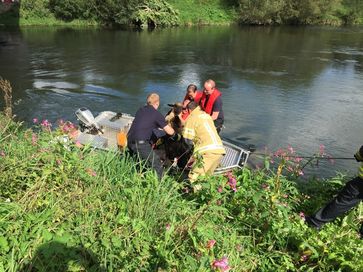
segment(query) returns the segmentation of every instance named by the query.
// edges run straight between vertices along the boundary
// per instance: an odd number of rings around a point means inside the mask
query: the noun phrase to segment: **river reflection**
[[[86,106],[95,113],[105,110],[133,113],[144,103],[146,94],[155,90],[160,93],[163,113],[167,111],[167,103],[182,100],[188,83],[195,83],[200,87],[205,79],[213,78],[222,92],[226,122],[223,135],[242,142],[256,145],[259,151],[267,147],[271,150],[292,145],[301,155],[310,155],[318,150],[320,144],[325,145],[327,152],[334,156],[351,156],[362,144],[363,123],[360,119],[363,115],[363,28],[281,27],[209,27],[181,28],[139,32],[114,30],[51,28],[0,29],[0,75],[12,81],[14,90],[15,112],[19,118],[29,123],[33,117],[55,120],[61,118],[75,120],[74,112],[77,108]],[[322,164],[317,171],[309,172],[321,176],[328,176],[339,170],[347,169],[353,175],[357,166],[353,161],[336,161],[335,165]]]

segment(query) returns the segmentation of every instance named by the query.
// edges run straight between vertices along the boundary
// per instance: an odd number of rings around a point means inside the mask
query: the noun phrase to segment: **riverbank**
[[[311,181],[301,186],[296,178],[269,170],[267,160],[266,167],[257,171],[246,169],[234,173],[230,176],[216,176],[203,183],[203,189],[196,194],[187,191],[184,184],[176,182],[176,177],[168,176],[159,181],[154,173],[149,171],[141,172],[133,159],[119,154],[100,152],[68,142],[60,141],[58,136],[67,134],[73,127],[69,122],[60,121],[57,128],[45,120],[35,120],[33,128],[27,128],[0,114],[0,169],[2,180],[0,187],[0,230],[4,235],[0,237],[0,262],[2,271],[29,271],[30,267],[40,271],[57,271],[66,269],[74,271],[90,270],[95,271],[133,271],[137,270],[154,271],[228,271],[269,271],[273,270],[306,271],[334,271],[338,270],[359,271],[363,270],[363,242],[357,238],[358,221],[362,214],[362,207],[343,219],[328,225],[319,233],[306,227],[303,222],[304,212],[311,212],[324,203],[342,186],[344,179],[339,176],[323,182]],[[283,168],[289,166],[284,162],[280,162]]]
[[[95,26],[132,27],[145,28],[199,25],[227,25],[232,24],[255,25],[356,25],[363,24],[363,6],[359,3],[353,3],[342,1],[332,1],[328,3],[321,1],[313,1],[303,4],[299,4],[293,1],[275,1],[277,3],[263,2],[257,5],[245,0],[233,1],[222,1],[218,0],[198,1],[152,0],[141,4],[136,2],[126,6],[116,1],[103,2],[78,0],[74,1],[65,1],[49,0],[45,1],[35,0],[24,0],[19,3],[9,4],[0,4],[0,25],[35,26]],[[13,7],[9,11],[9,6]]]

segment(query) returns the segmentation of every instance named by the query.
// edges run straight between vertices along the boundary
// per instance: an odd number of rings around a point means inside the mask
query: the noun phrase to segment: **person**
[[[337,217],[343,214],[359,204],[362,200],[363,196],[363,146],[361,146],[358,152],[354,156],[358,162],[362,162],[361,163],[358,176],[349,181],[338,194],[337,196],[326,205],[315,213],[314,215],[306,217],[305,222],[311,227],[318,229],[320,229],[324,224],[334,220]],[[363,240],[363,222],[360,228],[360,236]]]
[[[203,176],[207,174],[212,174],[219,164],[224,154],[226,153],[221,140],[217,132],[210,115],[203,111],[201,109],[195,101],[189,103],[187,107],[190,114],[186,122],[183,132],[184,139],[188,144],[194,148],[192,158],[193,164],[188,176],[190,182],[193,183],[197,180],[199,176]],[[201,156],[202,161],[201,165],[198,161],[198,156]]]
[[[185,120],[188,116],[187,106],[190,102],[194,101],[198,103],[199,103],[199,101],[202,96],[203,92],[197,90],[197,86],[194,84],[189,84],[187,88],[185,98],[184,96],[183,104],[182,119]]]
[[[204,88],[203,93],[200,99],[199,104],[202,109],[203,110],[210,115],[211,115],[212,119],[213,120],[218,133],[219,134],[223,126],[224,120],[224,115],[223,111],[222,106],[221,92],[216,88],[216,84],[215,83],[212,79],[208,79],[204,84]]]
[[[160,132],[164,131],[167,135],[171,136],[174,135],[174,130],[171,126],[167,124],[163,115],[157,110],[160,104],[160,99],[158,93],[152,93],[147,96],[147,104],[139,109],[136,113],[135,117],[130,128],[127,136],[129,149],[131,152],[131,154],[137,154],[142,159],[148,161],[155,170],[159,178],[161,178],[164,170],[163,165],[159,156],[152,148],[151,144],[152,144],[151,140],[155,132]]]

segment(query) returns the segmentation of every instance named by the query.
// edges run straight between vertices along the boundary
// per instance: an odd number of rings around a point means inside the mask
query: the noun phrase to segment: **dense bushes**
[[[194,23],[199,24],[206,24],[239,21],[244,24],[264,25],[277,24],[354,24],[363,23],[363,1],[357,0],[240,0],[210,0],[204,1],[192,0],[181,3],[174,0],[97,0],[22,0],[20,8],[20,18],[27,19],[39,18],[44,20],[55,17],[61,21],[88,20],[103,25],[128,25],[144,27],[169,26]]]
[[[262,0],[264,1],[239,0],[239,8],[242,22],[252,24],[293,24],[339,24],[343,21],[339,13],[344,8],[342,0],[322,0],[318,1],[314,0],[290,0],[286,1],[278,0]],[[351,0],[346,0],[345,3],[347,7],[351,7],[350,4]],[[360,16],[357,12],[354,16]]]

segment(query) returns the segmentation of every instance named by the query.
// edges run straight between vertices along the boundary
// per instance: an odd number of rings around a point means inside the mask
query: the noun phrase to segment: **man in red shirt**
[[[212,116],[212,120],[213,120],[218,133],[220,133],[221,130],[223,126],[224,120],[224,115],[223,111],[222,106],[221,92],[216,88],[216,84],[215,83],[212,79],[208,79],[204,84],[204,88],[202,96],[199,102],[200,107],[207,113]]]

